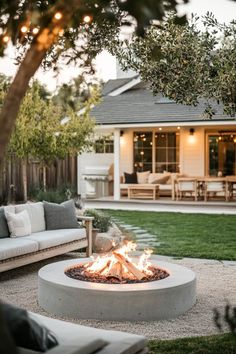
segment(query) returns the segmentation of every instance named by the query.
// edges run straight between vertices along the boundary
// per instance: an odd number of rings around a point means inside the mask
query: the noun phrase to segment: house
[[[78,191],[84,196],[91,186],[88,181],[95,180],[103,186],[102,195],[107,195],[108,191],[102,176],[106,174],[106,170],[114,163],[114,200],[120,200],[120,178],[124,172],[142,171],[161,172],[165,171],[182,173],[191,176],[199,176],[236,175],[236,121],[234,117],[224,115],[222,105],[214,104],[215,115],[210,119],[204,118],[203,113],[206,105],[202,101],[197,107],[180,105],[160,95],[154,96],[145,83],[141,82],[139,75],[108,81],[104,86],[102,103],[93,109],[92,114],[95,118],[97,123],[96,132],[97,137],[94,152],[85,153],[78,157]],[[101,191],[101,186],[97,188]]]

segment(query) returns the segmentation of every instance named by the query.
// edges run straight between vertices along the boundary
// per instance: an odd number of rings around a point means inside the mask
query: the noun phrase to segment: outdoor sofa
[[[41,202],[36,203],[30,203],[8,206],[0,208],[0,272],[6,271],[15,268],[72,251],[77,249],[86,248],[87,256],[90,256],[92,252],[92,218],[83,216],[78,217],[83,223],[85,227],[78,227],[78,223],[76,219],[72,228],[64,226],[67,220],[60,220],[68,214],[60,215],[62,205],[55,205],[54,216],[51,220],[50,228],[48,229],[45,217],[45,205]],[[5,228],[9,227],[4,219],[6,212],[16,214],[20,213],[26,209],[29,216],[31,227],[31,231],[29,235],[20,237],[10,237],[9,231]],[[54,223],[64,222],[63,228],[59,228],[53,229],[54,219],[58,219]],[[66,202],[70,209],[74,209],[73,200]],[[76,218],[75,213],[73,217]]]
[[[175,190],[175,182],[176,178],[184,176],[183,174],[177,173],[164,172],[162,173],[147,173],[148,171],[145,172],[137,173],[138,176],[142,174],[143,174],[143,178],[141,175],[141,178],[137,178],[137,185],[142,186],[145,190],[145,186],[149,184],[155,184],[159,186],[159,195],[162,196],[171,196],[172,200],[174,200],[176,191]],[[121,176],[121,181],[120,185],[121,195],[128,195],[128,189],[129,183],[133,183],[134,182],[125,183],[125,176]]]
[[[59,345],[48,351],[45,353],[52,354],[88,354],[92,353],[107,354],[142,354],[147,353],[147,340],[143,336],[112,330],[106,330],[89,327],[84,326],[47,317],[33,313],[28,313],[32,318],[52,331],[56,335]],[[39,353],[28,349],[20,348],[19,354],[37,354]]]

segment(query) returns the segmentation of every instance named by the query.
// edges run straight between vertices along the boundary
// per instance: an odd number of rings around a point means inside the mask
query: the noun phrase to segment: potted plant
[[[93,242],[93,246],[95,245],[96,237],[98,232],[99,232],[103,233],[108,231],[110,226],[112,225],[111,218],[110,216],[106,215],[100,211],[98,211],[94,209],[86,209],[84,213],[85,216],[90,216],[94,218],[92,222],[93,228],[92,232]]]

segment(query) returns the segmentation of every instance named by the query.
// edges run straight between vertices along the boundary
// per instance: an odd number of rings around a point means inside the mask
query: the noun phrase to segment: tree
[[[154,94],[161,93],[171,99],[178,103],[190,105],[197,105],[202,98],[208,102],[204,114],[210,117],[215,113],[210,103],[213,100],[223,103],[224,107],[224,112],[232,116],[236,114],[236,22],[232,21],[229,25],[219,23],[212,14],[208,13],[203,19],[204,30],[200,31],[197,25],[199,19],[195,17],[188,23],[182,26],[176,25],[171,16],[161,27],[152,26],[147,32],[146,36],[142,38],[134,36],[130,42],[124,47],[122,42],[118,47],[112,48],[122,64],[123,68],[132,68],[140,74],[143,80],[149,83]]]
[[[67,154],[74,155],[86,148],[90,145],[89,136],[93,129],[94,124],[89,115],[90,108],[98,98],[98,93],[96,89],[89,101],[84,102],[83,109],[83,113],[79,117],[72,109],[67,107],[65,119],[65,111],[62,106],[54,103],[52,99],[45,99],[46,90],[35,80],[27,93],[22,103],[16,123],[8,147],[8,153],[14,153],[17,157],[22,159],[22,176],[23,182],[24,200],[27,201],[27,158],[30,157],[38,160],[43,168],[43,185],[46,190],[46,166],[51,164],[56,158],[63,159]]]
[[[20,56],[20,62],[18,71],[10,87],[0,114],[0,162],[3,157],[5,148],[9,140],[19,109],[22,100],[27,90],[29,82],[43,61],[45,66],[50,66],[57,63],[59,57],[63,55],[69,62],[75,60],[86,67],[98,52],[117,36],[122,23],[129,24],[136,20],[137,33],[143,34],[145,26],[153,19],[162,20],[166,11],[172,10],[176,11],[177,0],[138,0],[133,5],[133,0],[122,1],[116,0],[102,0],[90,1],[84,0],[80,1],[76,0],[47,0],[31,1],[27,0],[17,1],[2,0],[0,10],[0,51],[2,55],[7,44],[11,40],[13,44],[22,49],[25,54]],[[126,14],[132,15],[130,21]],[[185,18],[178,18],[179,22]],[[183,0],[186,4],[189,0]]]

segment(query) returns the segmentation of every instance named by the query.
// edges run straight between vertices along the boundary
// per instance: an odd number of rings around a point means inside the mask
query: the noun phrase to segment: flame
[[[139,257],[138,261],[134,262],[130,256],[130,252],[136,251],[137,246],[134,242],[128,241],[121,247],[115,250],[115,254],[114,251],[109,253],[104,256],[98,256],[88,263],[84,265],[85,271],[92,274],[99,273],[105,276],[109,275],[110,270],[119,262],[115,255],[116,254],[122,255],[125,259],[127,261],[132,264],[140,271],[145,275],[149,276],[153,274],[153,273],[149,268],[152,264],[148,261],[153,251],[148,249],[145,250],[143,254]],[[122,275],[124,278],[135,279],[134,275],[132,274],[124,264],[122,264]]]

